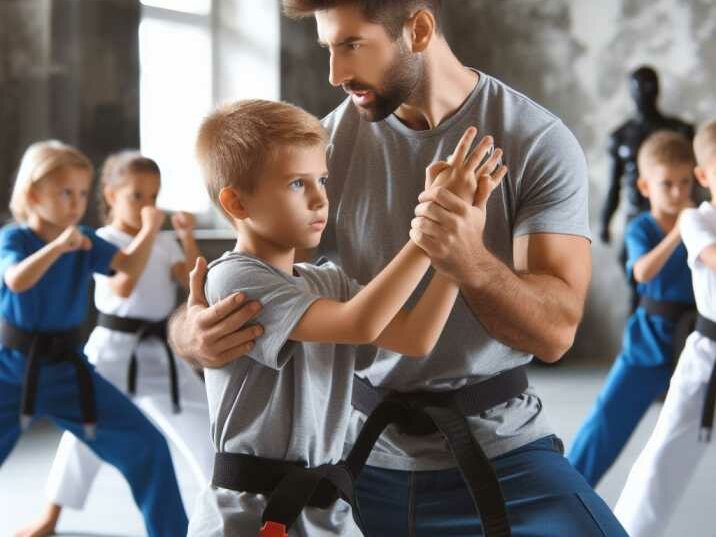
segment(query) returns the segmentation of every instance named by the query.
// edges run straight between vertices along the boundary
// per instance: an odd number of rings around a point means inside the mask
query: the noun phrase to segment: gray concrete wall
[[[476,67],[501,79],[548,108],[563,119],[583,145],[590,164],[592,230],[597,231],[597,219],[607,188],[606,140],[609,132],[631,114],[631,102],[627,94],[626,75],[642,63],[650,63],[660,72],[662,80],[661,108],[665,112],[698,123],[716,115],[716,46],[716,4],[710,0],[445,0],[444,30],[457,55],[465,64]],[[618,350],[627,309],[628,292],[621,270],[616,261],[618,246],[605,247],[597,239],[593,246],[594,274],[584,321],[572,352],[573,359],[609,360]],[[313,20],[297,23],[283,19],[282,24],[282,97],[306,107],[317,114],[324,114],[344,97],[342,91],[330,88],[327,82],[327,53],[317,47]],[[613,235],[620,237],[623,218],[619,213],[613,221]]]
[[[139,66],[137,32],[140,13],[138,0],[1,0],[0,5],[0,123],[0,175],[3,187],[0,191],[0,213],[7,218],[7,203],[14,174],[23,151],[30,142],[52,137],[80,146],[97,165],[109,152],[125,147],[137,147],[139,143]]]

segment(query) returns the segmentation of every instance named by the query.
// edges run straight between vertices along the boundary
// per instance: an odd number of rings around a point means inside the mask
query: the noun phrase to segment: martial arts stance
[[[688,262],[692,271],[694,292],[699,316],[695,330],[688,338],[671,381],[667,397],[654,430],[647,444],[633,466],[614,512],[631,537],[657,537],[664,534],[671,516],[676,509],[693,474],[706,450],[713,425],[716,352],[716,121],[712,121],[699,129],[694,140],[694,150],[697,163],[695,174],[699,183],[710,190],[712,203],[704,202],[698,208],[686,210],[680,220],[681,234],[688,253]]]
[[[142,208],[140,230],[123,250],[101,238],[90,228],[77,225],[85,212],[92,179],[91,164],[80,152],[58,141],[34,143],[24,154],[9,206],[19,224],[6,225],[0,232],[0,316],[0,462],[4,460],[20,434],[22,426],[35,417],[46,416],[87,444],[99,457],[116,467],[128,481],[135,500],[143,514],[147,531],[151,537],[184,535],[187,523],[166,441],[130,400],[97,373],[83,354],[80,328],[85,318],[90,279],[93,273],[109,275],[115,272],[137,280],[164,218],[153,206]]]
[[[165,319],[175,307],[177,284],[188,286],[188,268],[194,265],[199,250],[193,237],[191,216],[179,213],[172,218],[172,223],[183,246],[183,252],[171,234],[158,234],[139,278],[133,278],[121,273],[113,276],[95,275],[95,304],[100,314],[97,327],[93,331],[84,350],[99,373],[121,390],[127,390],[135,402],[185,458],[200,489],[209,481],[213,450],[209,438],[209,417],[204,384],[184,360],[174,358],[166,344]],[[120,248],[126,248],[140,231],[142,207],[154,207],[160,187],[160,170],[156,163],[134,151],[124,151],[109,157],[102,169],[100,199],[109,225],[97,230],[97,235]],[[47,493],[51,503],[41,519],[18,535],[37,537],[53,534],[63,507],[82,509],[101,464],[100,459],[73,435],[64,433],[48,479]],[[193,505],[193,497],[187,503]]]
[[[197,145],[210,196],[236,229],[237,247],[210,265],[206,283],[206,295],[212,304],[239,290],[264,303],[259,320],[268,332],[244,358],[221,369],[206,370],[207,391],[212,402],[212,429],[217,452],[212,485],[202,494],[191,520],[189,535],[199,537],[281,535],[316,537],[361,535],[348,504],[318,489],[314,498],[311,482],[324,475],[338,490],[342,498],[352,503],[352,487],[345,467],[331,466],[341,459],[351,408],[350,400],[356,364],[356,345],[370,343],[413,357],[422,357],[433,348],[453,307],[458,290],[454,282],[438,275],[432,277],[422,298],[409,310],[400,310],[430,267],[429,259],[417,244],[431,240],[429,228],[421,235],[413,232],[406,245],[381,273],[363,288],[333,263],[294,265],[295,250],[317,247],[328,216],[326,156],[326,134],[317,118],[292,105],[265,101],[244,101],[218,109],[202,124]],[[487,136],[470,155],[467,151],[477,132],[469,128],[456,150],[451,165],[436,162],[427,171],[436,175],[435,184],[449,187],[484,210],[488,197],[507,170],[498,164],[499,150],[480,167],[493,142]]]
[[[677,221],[680,213],[692,204],[690,196],[693,182],[693,154],[690,141],[681,134],[660,130],[648,138],[641,146],[638,157],[639,177],[638,186],[643,196],[649,200],[651,208],[633,219],[627,228],[625,239],[628,255],[626,270],[637,283],[636,290],[640,298],[639,306],[628,320],[624,334],[622,351],[616,360],[589,416],[578,432],[568,455],[570,461],[592,486],[596,485],[615,460],[652,402],[667,390],[675,358],[681,350],[685,338],[693,327],[694,301],[686,250],[682,243]]]

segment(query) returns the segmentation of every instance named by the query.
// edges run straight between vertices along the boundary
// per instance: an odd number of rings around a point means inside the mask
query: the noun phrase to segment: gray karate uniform
[[[237,291],[243,291],[249,298],[259,300],[264,306],[256,321],[266,330],[249,355],[222,368],[205,370],[213,442],[216,451],[246,454],[269,458],[305,462],[311,467],[340,461],[350,414],[350,398],[355,367],[355,347],[335,344],[301,343],[288,340],[288,336],[311,304],[321,297],[347,302],[361,287],[331,262],[320,266],[295,264],[295,274],[288,274],[250,255],[228,252],[210,265],[205,288],[207,299],[211,305]],[[264,496],[232,491],[208,486],[200,495],[190,522],[189,535],[199,537],[222,536],[257,537],[266,500]],[[306,508],[290,532],[291,536],[310,536],[361,535],[353,520],[349,504],[340,500],[330,509]]]

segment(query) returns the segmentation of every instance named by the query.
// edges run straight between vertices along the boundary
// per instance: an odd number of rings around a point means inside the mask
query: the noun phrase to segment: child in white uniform
[[[158,337],[141,337],[136,333],[114,330],[101,325],[93,330],[85,349],[86,353],[98,372],[122,391],[129,390],[133,400],[183,456],[196,480],[198,490],[208,483],[213,453],[209,435],[209,419],[205,389],[201,380],[184,360],[175,357],[172,367],[164,342]],[[198,249],[193,237],[191,216],[179,213],[171,220],[183,247],[183,252],[172,233],[158,235],[141,276],[136,281],[123,275],[95,277],[95,304],[101,315],[157,322],[165,320],[176,306],[177,283],[188,285],[188,272],[198,256]],[[124,151],[108,158],[103,168],[101,190],[108,225],[97,230],[97,235],[122,249],[129,244],[138,230],[139,217],[142,207],[155,204],[160,185],[160,171],[155,162],[134,151]],[[18,535],[36,537],[53,533],[63,507],[80,509],[84,506],[89,490],[102,463],[93,453],[72,434],[64,433],[49,477],[47,491],[51,503],[41,519]],[[136,361],[135,375],[130,374],[130,362],[134,353]],[[132,382],[128,377],[135,377],[135,395],[131,394]],[[176,381],[172,387],[172,369]]]
[[[704,202],[698,209],[688,209],[683,212],[680,221],[682,239],[688,251],[688,262],[692,272],[694,293],[700,318],[696,330],[689,336],[671,381],[667,397],[655,428],[646,446],[633,466],[615,509],[615,514],[631,537],[657,537],[663,534],[699,462],[709,446],[707,442],[712,425],[713,400],[707,402],[706,395],[716,362],[716,336],[711,329],[716,329],[716,120],[702,126],[693,142],[697,165],[695,175],[699,183],[711,191],[711,203]],[[711,410],[711,419],[704,420]]]

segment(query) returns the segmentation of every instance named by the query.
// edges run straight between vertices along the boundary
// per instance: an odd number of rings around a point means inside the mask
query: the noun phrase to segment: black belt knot
[[[97,321],[97,325],[108,329],[125,333],[131,333],[137,335],[137,344],[133,349],[128,368],[127,383],[127,391],[132,396],[136,394],[136,389],[138,370],[137,347],[143,340],[154,337],[161,341],[165,349],[168,361],[170,388],[174,413],[179,413],[181,410],[177,367],[175,355],[168,343],[168,332],[167,325],[168,319],[157,321],[151,321],[139,318],[123,317],[100,312]]]
[[[87,438],[94,438],[97,420],[94,388],[90,366],[77,349],[84,343],[80,327],[60,332],[28,332],[13,325],[4,319],[0,319],[0,343],[4,346],[24,354],[27,362],[23,386],[20,423],[22,428],[26,428],[34,417],[41,362],[45,360],[51,363],[69,362],[73,364],[76,374],[85,434]]]

